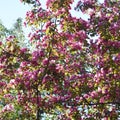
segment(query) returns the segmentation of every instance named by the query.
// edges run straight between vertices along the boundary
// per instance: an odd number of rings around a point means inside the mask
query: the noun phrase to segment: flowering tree
[[[25,48],[19,47],[16,43],[16,37],[11,37],[7,38],[5,47],[1,42],[0,53],[1,54],[0,61],[0,79],[1,77],[0,85],[1,87],[0,92],[1,110],[0,117],[4,119],[17,119],[21,120],[26,119],[32,120],[34,119],[38,120],[46,117],[47,115],[51,117],[51,119],[70,120],[99,120],[103,119],[107,120],[110,119],[117,120],[120,115],[120,67],[120,36],[119,38],[120,31],[119,8],[120,0],[105,0],[103,4],[96,0],[80,0],[75,9],[89,15],[90,19],[86,21],[81,18],[73,17],[70,12],[71,4],[75,1],[71,0],[47,0],[46,5],[48,9],[43,9],[39,0],[22,0],[22,2],[33,4],[33,9],[26,14],[26,25],[33,27],[33,32],[29,34],[31,43],[34,44],[35,48],[32,52]]]

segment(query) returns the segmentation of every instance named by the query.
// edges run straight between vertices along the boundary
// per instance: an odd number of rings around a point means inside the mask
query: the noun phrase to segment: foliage
[[[73,17],[70,12],[73,0],[46,0],[47,9],[46,10],[42,8],[39,0],[33,0],[27,1],[23,0],[23,2],[34,4],[32,10],[26,13],[26,24],[35,30],[29,35],[30,41],[37,48],[32,52],[25,48],[22,48],[17,45],[15,37],[10,37],[6,42],[6,46],[1,43],[0,52],[0,77],[1,79],[0,84],[1,88],[0,91],[1,111],[0,115],[1,119],[12,120],[31,120],[35,119],[38,120],[46,117],[47,115],[53,117],[50,119],[59,120],[99,120],[103,119],[118,120],[120,113],[120,64],[120,38],[119,34],[120,30],[119,9],[120,0],[105,0],[104,3],[100,3],[96,0],[80,0],[75,9],[89,15],[90,19],[86,21],[81,18]]]
[[[7,38],[8,40],[11,35],[12,38],[12,36],[16,37],[16,40],[19,40],[18,43],[19,46],[24,47],[28,47],[28,45],[26,45],[26,41],[28,41],[26,39],[23,31],[22,18],[18,18],[14,24],[13,23],[13,28],[9,29],[6,28],[2,23],[1,21],[0,24],[0,42],[1,40],[4,44]]]

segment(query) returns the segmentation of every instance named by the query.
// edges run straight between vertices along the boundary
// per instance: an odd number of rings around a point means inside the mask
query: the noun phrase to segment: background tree
[[[119,0],[115,1],[105,0],[103,4],[96,0],[80,0],[76,6],[76,10],[81,10],[84,14],[88,14],[90,18],[86,21],[81,18],[77,18],[72,16],[70,11],[73,0],[46,0],[47,9],[43,9],[39,0],[31,0],[27,1],[23,0],[22,2],[33,4],[32,10],[27,12],[26,17],[26,24],[32,27],[33,31],[29,36],[31,43],[36,47],[32,52],[27,49],[22,49],[14,43],[16,38],[10,37],[5,46],[1,43],[1,56],[0,60],[1,64],[1,99],[6,104],[1,111],[0,117],[4,119],[14,119],[13,111],[16,111],[15,105],[16,104],[22,108],[18,110],[16,119],[34,119],[38,120],[47,117],[43,115],[48,115],[52,117],[51,119],[84,120],[90,119],[93,120],[110,119],[117,120],[120,115],[120,107],[119,109],[120,101],[120,66],[119,68],[120,60],[120,52],[119,29]],[[9,97],[5,98],[8,94],[13,95],[13,100]],[[15,91],[14,95],[9,91]],[[12,110],[7,109],[12,108]]]
[[[20,40],[18,42],[19,46],[24,47],[30,47],[30,43],[28,41],[25,37],[25,33],[23,31],[23,25],[22,18],[18,18],[15,23],[14,23],[12,28],[11,29],[7,29],[2,23],[1,21],[0,24],[0,32],[1,30],[0,35],[0,41],[4,42],[3,41],[5,42],[7,37],[10,36],[15,36],[17,40]]]

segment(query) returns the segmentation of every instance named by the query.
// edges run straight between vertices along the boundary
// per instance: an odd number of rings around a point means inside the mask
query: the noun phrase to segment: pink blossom
[[[48,60],[47,58],[46,58],[42,61],[43,65],[47,65],[49,61]]]
[[[25,61],[26,62],[21,62],[20,67],[24,67],[27,66],[27,62]]]
[[[22,53],[25,53],[27,50],[27,48],[24,48],[20,49],[21,54]]]
[[[6,94],[5,93],[4,98],[8,98],[9,100],[13,100],[14,98],[14,96],[10,94]]]
[[[103,103],[105,102],[105,98],[103,97],[99,99],[101,100],[98,102]]]
[[[7,111],[14,111],[14,105],[12,104],[7,104],[2,110],[3,113]]]
[[[92,91],[90,94],[92,98],[94,98],[98,97],[98,93],[96,91]]]

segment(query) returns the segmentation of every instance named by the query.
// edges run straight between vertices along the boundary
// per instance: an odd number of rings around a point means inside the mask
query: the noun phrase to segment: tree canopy
[[[30,42],[36,47],[32,52],[29,48],[22,47],[16,44],[16,40],[20,40],[21,37],[11,36],[6,39],[6,44],[0,43],[0,116],[1,120],[42,120],[43,118],[46,120],[100,120],[118,120],[120,117],[120,19],[120,0],[104,0],[103,4],[96,0],[79,0],[75,8],[76,11],[89,15],[89,20],[71,16],[71,5],[75,0],[47,0],[46,3],[47,9],[44,9],[41,5],[40,0],[22,0],[20,1],[26,4],[32,4],[31,11],[26,12],[26,25],[31,27],[32,31],[29,35]]]

